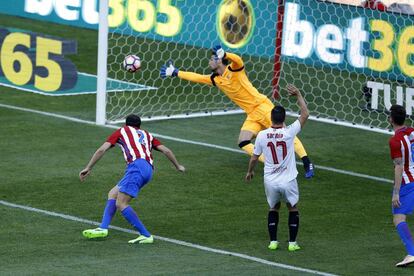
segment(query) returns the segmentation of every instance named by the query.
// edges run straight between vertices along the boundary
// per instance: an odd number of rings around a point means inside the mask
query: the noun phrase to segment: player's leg
[[[395,265],[399,267],[403,267],[408,265],[414,263],[414,243],[413,238],[407,223],[406,222],[406,215],[412,213],[414,209],[414,189],[410,185],[414,185],[414,184],[410,184],[401,188],[400,195],[400,200],[401,206],[398,208],[393,208],[393,221],[397,231],[407,251],[407,255],[403,260]],[[411,188],[411,191],[407,190]]]
[[[297,205],[299,200],[299,193],[298,186],[296,178],[288,183],[284,187],[285,195],[288,209],[289,213],[288,221],[289,233],[289,244],[288,251],[295,251],[300,249],[300,248],[297,242],[297,238],[299,227],[299,213]]]
[[[239,137],[239,147],[246,151],[249,155],[253,155],[254,146],[251,141],[256,137],[259,131],[269,128],[272,125],[271,120],[271,111],[274,106],[269,100],[256,107],[254,111],[248,115],[244,123],[243,123]],[[262,154],[259,158],[259,161],[264,162],[264,158]]]
[[[268,219],[268,229],[270,241],[268,248],[271,250],[275,250],[278,248],[277,231],[279,220],[279,216],[280,200],[281,196],[277,186],[273,183],[271,174],[270,176],[265,176],[264,181],[265,192],[267,201],[269,206]]]
[[[116,185],[110,190],[108,194],[108,198],[101,223],[100,228],[104,229],[108,229],[109,226],[112,219],[116,212],[116,201],[119,190],[119,187]]]
[[[314,176],[314,167],[310,160],[304,147],[302,143],[297,136],[296,138],[295,136],[294,143],[295,153],[301,158],[305,171],[305,176],[306,178],[310,178]]]
[[[108,196],[108,200],[107,200],[102,219],[100,226],[97,228],[91,229],[87,229],[82,232],[84,237],[91,238],[89,239],[98,238],[102,238],[107,236],[108,235],[108,231],[109,225],[112,219],[116,212],[116,200],[118,193],[119,189],[117,185],[116,185],[109,191]]]
[[[125,193],[121,192],[119,192],[118,197],[116,203],[117,207],[121,212],[122,216],[144,237],[149,238],[151,237],[151,235],[139,218],[135,211],[133,209],[129,204],[132,198],[131,196]]]
[[[129,243],[153,243],[153,237],[141,221],[136,213],[133,209],[129,204],[132,198],[136,198],[140,190],[145,184],[149,182],[152,176],[152,167],[146,160],[142,159],[136,159],[133,163],[128,165],[127,172],[125,176],[118,185],[119,187],[119,191],[116,202],[117,209],[121,211],[122,216],[140,233],[138,239],[130,240]]]
[[[270,241],[268,248],[272,250],[276,250],[278,248],[277,229],[278,229],[279,217],[280,202],[273,207],[275,208],[270,208],[268,214],[268,229]]]
[[[407,252],[407,256],[404,259],[404,260],[396,264],[397,267],[403,267],[408,265],[414,263],[414,244],[412,236],[408,226],[406,222],[406,216],[402,214],[394,214],[393,221],[400,238],[403,243],[405,247]]]
[[[259,131],[261,130],[261,128],[260,124],[252,121],[247,118],[243,125],[239,135],[238,142],[239,147],[252,157],[253,154],[254,146],[252,142],[252,139],[254,139]],[[263,154],[259,157],[259,161],[264,162]]]
[[[289,243],[288,250],[291,251],[295,251],[300,249],[300,247],[296,241],[299,228],[299,212],[296,204],[292,206],[289,202],[287,205],[289,213],[288,223],[289,229]]]

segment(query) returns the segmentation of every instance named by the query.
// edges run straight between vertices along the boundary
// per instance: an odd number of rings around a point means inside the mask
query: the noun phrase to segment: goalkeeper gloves
[[[213,55],[215,55],[218,59],[222,59],[224,58],[226,54],[224,50],[221,46],[222,45],[217,45],[213,47],[212,52],[213,50]]]
[[[160,74],[163,79],[167,77],[176,77],[178,74],[179,70],[173,66],[172,61],[169,61],[167,64],[162,66],[160,70]]]

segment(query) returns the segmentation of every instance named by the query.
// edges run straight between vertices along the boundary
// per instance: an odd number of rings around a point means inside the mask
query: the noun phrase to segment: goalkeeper
[[[178,77],[182,79],[194,82],[216,86],[237,105],[246,112],[247,117],[241,129],[238,141],[239,147],[252,156],[254,147],[252,141],[260,131],[270,127],[272,125],[270,115],[274,105],[266,96],[258,92],[249,80],[244,69],[243,60],[238,55],[226,52],[220,45],[214,47],[209,63],[209,65],[213,72],[211,75],[203,75],[191,72],[187,72],[179,70],[170,62],[161,68],[161,77]],[[311,178],[314,174],[314,168],[300,140],[295,136],[294,145],[296,154],[300,157],[303,162],[306,178]],[[263,156],[258,159],[263,162]]]

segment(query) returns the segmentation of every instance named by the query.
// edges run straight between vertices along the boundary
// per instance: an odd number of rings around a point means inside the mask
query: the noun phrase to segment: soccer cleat
[[[297,242],[289,242],[288,250],[291,252],[293,252],[301,249],[299,245],[298,246]]]
[[[131,240],[128,241],[128,243],[133,244],[137,243],[144,244],[150,244],[154,242],[154,239],[152,235],[150,237],[142,236],[144,235],[139,235],[138,238]]]
[[[414,256],[410,255],[407,255],[404,259],[404,260],[396,264],[396,267],[405,267],[413,263],[414,263]]]
[[[83,236],[89,239],[102,238],[107,237],[108,235],[108,229],[96,228],[94,229],[89,229],[85,230],[82,232]]]
[[[311,163],[310,162],[308,170],[305,171],[305,178],[309,179],[313,177],[314,175],[314,165]]]
[[[279,248],[278,247],[279,242],[277,241],[271,241],[269,245],[268,244],[268,248],[271,250],[275,250]]]

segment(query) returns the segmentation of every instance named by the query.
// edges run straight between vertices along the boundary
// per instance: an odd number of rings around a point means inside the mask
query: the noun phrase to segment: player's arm
[[[231,64],[230,67],[232,71],[238,71],[243,69],[244,65],[243,61],[241,57],[235,54],[227,52],[225,52],[221,45],[216,45],[218,46],[213,47],[213,54],[217,56],[217,58],[223,59],[224,58],[230,60]]]
[[[213,85],[211,78],[211,75],[203,75],[196,73],[190,72],[180,71],[178,72],[178,76],[181,80],[182,79],[193,82],[211,85]]]
[[[307,107],[306,103],[299,89],[293,85],[292,84],[288,84],[287,87],[287,89],[290,95],[293,96],[297,97],[297,102],[300,108],[300,115],[298,119],[301,125],[301,127],[302,129],[307,120],[309,116],[309,111]]]
[[[400,202],[399,198],[401,183],[402,180],[403,166],[402,158],[400,157],[393,159],[394,165],[394,185],[392,201],[392,205],[395,207],[400,207]]]
[[[254,176],[254,170],[258,162],[259,158],[260,155],[257,155],[253,154],[250,159],[247,173],[245,177],[246,182],[247,181],[250,181]]]
[[[403,170],[403,164],[401,148],[401,142],[397,139],[391,138],[389,142],[390,152],[394,165],[394,186],[392,198],[392,204],[395,208],[400,206],[400,200],[399,196],[402,178]]]
[[[178,171],[183,172],[185,172],[185,167],[179,164],[174,154],[170,149],[163,145],[158,145],[153,148],[159,151],[165,155],[175,167]]]
[[[82,181],[86,180],[85,179],[90,173],[94,165],[103,157],[107,150],[111,148],[112,146],[112,144],[108,142],[105,142],[99,147],[93,155],[86,167],[79,173],[80,180]]]
[[[212,82],[211,75],[203,75],[191,72],[189,72],[181,71],[172,64],[172,61],[169,61],[167,64],[162,66],[160,72],[161,78],[172,77],[177,77],[177,76],[182,79],[193,82],[212,85],[213,84]]]
[[[260,156],[263,152],[262,150],[260,140],[261,142],[262,136],[260,132],[259,133],[256,138],[253,154],[250,159],[247,173],[245,179],[246,181],[250,181],[254,176],[254,170],[258,162]]]

